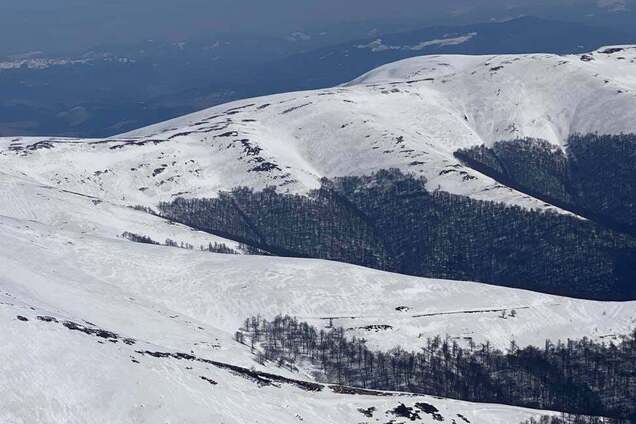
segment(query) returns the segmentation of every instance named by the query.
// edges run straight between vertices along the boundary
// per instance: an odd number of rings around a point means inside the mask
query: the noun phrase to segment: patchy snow
[[[23,69],[38,70],[42,70],[55,67],[74,65],[81,65],[92,64],[96,62],[107,62],[134,63],[136,59],[115,56],[107,53],[99,55],[89,55],[79,58],[65,58],[61,57],[57,58],[47,57],[42,56],[42,52],[33,52],[23,55],[19,55],[0,62],[0,72],[10,70]]]
[[[474,170],[463,167],[452,155],[456,149],[521,137],[540,137],[562,147],[571,133],[636,133],[636,47],[607,47],[579,57],[539,54],[508,56],[429,56],[414,58],[383,66],[344,86],[320,90],[276,95],[230,103],[105,140],[89,140],[9,138],[0,140],[0,164],[4,172],[29,178],[36,183],[65,189],[128,205],[152,205],[178,196],[207,198],[240,185],[258,189],[276,185],[280,191],[302,193],[319,186],[319,178],[366,174],[382,169],[396,168],[428,179],[428,188],[540,209],[556,209],[534,198],[501,185]]]
[[[419,51],[432,46],[451,46],[463,44],[469,41],[473,38],[478,35],[475,31],[461,36],[423,41],[413,45],[388,45],[383,42],[382,39],[377,39],[365,45],[356,45],[355,47],[359,49],[369,49],[373,52],[381,52],[389,50],[415,51]]]

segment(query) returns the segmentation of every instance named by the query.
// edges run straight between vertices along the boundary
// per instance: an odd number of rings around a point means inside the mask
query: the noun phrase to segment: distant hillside
[[[253,73],[258,83],[277,91],[285,91],[332,86],[382,65],[415,56],[441,54],[461,54],[474,55],[497,54],[548,53],[560,54],[579,53],[595,50],[604,45],[632,43],[636,41],[633,36],[614,29],[602,28],[576,23],[549,20],[532,17],[524,17],[502,22],[457,26],[443,26],[392,34],[380,34],[351,42],[296,54],[270,63]]]
[[[499,23],[430,28],[404,33],[379,32],[370,37],[344,43],[345,35],[294,34],[286,38],[219,37],[173,44],[152,42],[128,46],[104,46],[75,58],[19,57],[0,61],[0,135],[44,135],[98,137],[109,136],[233,100],[267,94],[332,86],[353,78],[378,66],[401,59],[427,54],[576,53],[594,50],[603,45],[634,43],[636,39],[611,28],[596,28],[578,24],[526,17]]]

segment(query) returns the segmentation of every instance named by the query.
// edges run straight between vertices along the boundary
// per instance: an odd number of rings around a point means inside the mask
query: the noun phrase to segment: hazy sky
[[[599,16],[611,17],[633,13],[635,0],[366,0],[0,0],[0,53],[21,52],[32,50],[72,50],[112,42],[133,42],[149,38],[177,40],[217,32],[232,32],[271,33],[313,29],[350,22],[371,21],[385,23],[409,21],[423,25],[477,22],[529,14],[539,16],[578,20]]]

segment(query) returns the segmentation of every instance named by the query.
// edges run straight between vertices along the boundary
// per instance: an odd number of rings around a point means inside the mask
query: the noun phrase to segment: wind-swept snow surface
[[[256,312],[268,317],[276,313],[289,313],[315,320],[343,312],[359,318],[335,319],[339,323],[390,323],[395,330],[380,334],[354,329],[383,348],[403,342],[412,349],[425,342],[422,337],[446,330],[451,334],[470,334],[479,340],[503,331],[495,340],[502,344],[508,328],[525,341],[538,340],[534,332],[557,335],[574,333],[601,336],[604,331],[622,331],[636,310],[633,304],[609,304],[569,300],[506,289],[486,288],[476,284],[411,278],[328,262],[215,254],[115,240],[57,230],[35,222],[1,218],[0,231],[5,242],[0,249],[0,324],[1,422],[91,423],[170,422],[285,423],[289,422],[336,423],[364,422],[364,412],[372,408],[375,418],[411,422],[391,412],[402,404],[410,408],[421,402],[435,406],[443,417],[461,422],[461,415],[474,423],[515,423],[540,413],[519,408],[477,404],[412,395],[363,395],[341,394],[339,388],[306,383],[311,377],[281,369],[272,364],[259,365],[248,348],[230,337],[245,316]],[[521,304],[516,318],[501,319],[496,312],[473,313],[469,321],[432,313],[454,308],[471,310]],[[435,422],[433,418],[421,413],[421,422]]]
[[[400,394],[347,394],[337,387],[313,384],[307,375],[290,372],[270,364],[259,365],[247,347],[233,340],[231,334],[245,316],[254,312],[330,312],[330,303],[340,308],[357,303],[346,284],[353,283],[354,292],[380,283],[380,290],[398,285],[403,277],[317,261],[304,261],[214,254],[114,240],[60,230],[31,221],[0,217],[0,233],[4,241],[0,250],[0,333],[3,342],[0,348],[0,421],[4,423],[140,423],[144,422],[197,423],[219,422],[230,423],[341,423],[362,422],[369,410],[376,418],[410,423],[393,412],[400,404],[412,409],[417,404],[433,405],[442,416],[459,421],[462,416],[474,423],[502,423],[517,422],[540,413],[520,408],[479,404]],[[444,283],[412,280],[403,287],[409,292],[420,282],[423,293]],[[342,273],[352,275],[347,281],[333,278]],[[434,422],[433,418],[422,413],[420,422]],[[310,306],[308,302],[321,298],[321,304]],[[380,305],[368,305],[376,313]]]

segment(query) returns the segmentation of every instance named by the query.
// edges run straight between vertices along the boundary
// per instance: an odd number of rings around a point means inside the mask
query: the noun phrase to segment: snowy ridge
[[[236,251],[241,251],[237,242],[194,230],[188,227],[172,223],[147,213],[92,196],[66,190],[34,184],[24,177],[13,177],[0,171],[0,216],[45,224],[58,231],[71,231],[81,236],[89,235],[113,238],[121,237],[124,232],[148,236],[155,241],[163,243],[168,239],[189,244],[197,248],[215,243],[223,244]]]
[[[572,56],[563,56],[543,54],[527,55],[465,56],[432,56],[408,59],[378,68],[353,81],[350,85],[391,83],[398,81],[411,81],[423,78],[435,78],[432,84],[450,100],[455,110],[462,111],[471,127],[487,146],[496,141],[527,137],[540,138],[562,146],[571,134],[599,133],[604,134],[630,133],[635,131],[633,107],[636,101],[636,46],[608,46],[588,54]]]
[[[395,168],[427,178],[429,190],[439,189],[480,199],[493,200],[539,209],[556,208],[504,186],[456,161],[452,153],[460,148],[522,137],[540,137],[562,147],[571,133],[611,133],[636,132],[636,47],[608,47],[583,56],[533,55],[501,56],[428,56],[410,59],[381,67],[344,86],[314,91],[284,94],[233,102],[105,140],[3,139],[0,143],[0,162],[8,174],[28,176],[32,181],[132,205],[151,205],[177,197],[213,197],[220,191],[243,185],[258,189],[274,185],[282,191],[302,193],[318,186],[320,178],[367,174],[380,169]]]

